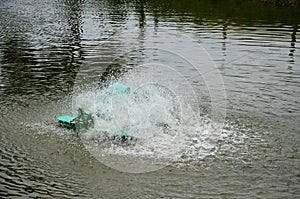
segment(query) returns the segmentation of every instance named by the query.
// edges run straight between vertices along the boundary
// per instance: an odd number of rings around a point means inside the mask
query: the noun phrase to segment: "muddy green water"
[[[300,198],[300,66],[299,31],[300,15],[299,8],[272,7],[259,1],[221,1],[205,0],[201,1],[111,0],[100,1],[92,0],[18,0],[1,0],[0,5],[0,73],[0,198],[195,198]],[[194,124],[177,130],[184,137],[184,144],[165,149],[168,144],[165,139],[157,139],[155,143],[141,144],[132,149],[129,156],[126,148],[121,152],[112,151],[114,158],[100,161],[73,132],[59,128],[52,119],[57,115],[74,113],[74,97],[83,92],[81,85],[97,85],[100,80],[106,81],[112,74],[118,78],[128,78],[132,85],[144,85],[158,77],[184,96],[186,100],[202,119],[213,115],[211,88],[206,84],[215,83],[220,90],[225,90],[226,98],[219,102],[222,116],[225,107],[227,117],[222,121],[212,121],[208,119],[199,128]],[[145,158],[154,164],[170,154],[174,154],[159,169],[140,169],[135,165],[127,173],[126,158],[132,155],[136,158]],[[203,62],[192,68],[189,58],[198,57],[199,49],[209,54],[199,54],[199,58],[210,57],[215,65],[211,68]],[[219,122],[224,124],[221,130],[215,130],[212,126]],[[145,148],[154,151],[149,158]],[[125,162],[123,170],[115,166]],[[183,117],[187,119],[189,114],[183,111]],[[221,83],[214,72],[222,77]],[[162,106],[161,100],[156,106]],[[151,109],[156,113],[160,112],[156,109]]]

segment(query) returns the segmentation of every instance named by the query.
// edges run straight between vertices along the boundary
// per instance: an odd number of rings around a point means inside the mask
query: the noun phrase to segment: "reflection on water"
[[[113,0],[97,1],[93,0],[19,1],[5,0],[0,2],[0,137],[1,141],[0,148],[2,156],[0,163],[0,196],[9,197],[39,196],[62,197],[107,197],[114,198],[155,197],[194,197],[213,198],[256,197],[269,198],[280,197],[296,198],[300,196],[298,184],[299,180],[300,78],[299,32],[300,14],[297,8],[276,7],[256,1],[239,1],[235,0],[221,1],[206,0],[202,1],[156,0],[123,1]],[[133,71],[140,71],[163,79],[173,78],[172,74],[162,68],[151,69],[144,64],[157,62],[174,67],[195,90],[198,99],[194,106],[199,107],[201,115],[210,115],[211,107],[210,95],[205,82],[198,74],[185,63],[156,48],[158,46],[172,46],[174,35],[185,35],[193,39],[195,43],[203,46],[212,58],[223,76],[227,97],[227,115],[224,130],[216,136],[211,136],[212,128],[209,122],[203,126],[179,159],[169,166],[159,171],[137,175],[121,173],[104,166],[95,160],[69,131],[56,128],[51,119],[57,115],[73,112],[70,97],[79,93],[77,86],[84,83],[97,85],[101,82],[106,83],[112,79],[125,77]],[[189,98],[188,91],[179,86],[178,90]],[[195,51],[192,44],[185,48],[189,52]],[[177,85],[185,85],[178,79]]]
[[[4,12],[6,7],[10,8],[9,11],[3,13],[5,17],[1,19],[1,25],[3,28],[1,43],[2,44],[1,53],[2,57],[1,62],[2,79],[1,90],[6,95],[25,95],[29,94],[33,97],[41,95],[53,95],[55,93],[62,93],[69,92],[73,84],[76,73],[82,59],[82,55],[80,43],[81,19],[81,12],[80,8],[81,4],[67,1],[63,10],[56,10],[55,6],[50,3],[44,5],[43,1],[34,3],[30,1],[26,3],[24,14],[23,11],[23,5],[8,1],[2,3]],[[15,16],[24,18],[14,21],[8,19],[15,17]],[[58,11],[61,16],[66,16],[59,19],[57,15]]]

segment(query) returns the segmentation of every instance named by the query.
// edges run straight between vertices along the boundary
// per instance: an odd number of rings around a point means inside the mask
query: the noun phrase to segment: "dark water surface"
[[[134,1],[108,0],[104,1],[88,0],[69,0],[41,1],[25,0],[21,1],[1,0],[0,5],[0,146],[1,153],[0,166],[0,196],[6,198],[43,197],[66,198],[268,198],[300,198],[300,64],[299,33],[300,15],[299,8],[274,7],[257,1],[216,1],[210,0],[172,1],[140,0]],[[187,89],[181,87],[185,81],[194,89],[197,97],[192,105],[202,115],[210,116],[212,99],[205,83],[214,81],[214,77],[204,80],[185,62],[180,61],[179,56],[170,53],[170,44],[176,42],[182,35],[190,39],[183,43],[188,52],[197,52],[196,46],[201,46],[207,51],[217,67],[211,71],[218,71],[222,76],[226,93],[226,113],[225,126],[221,133],[211,136],[212,126],[202,127],[199,135],[187,131],[183,134],[192,141],[183,147],[179,157],[168,166],[156,171],[137,174],[122,172],[104,165],[95,158],[72,132],[57,128],[52,119],[59,114],[72,114],[72,97],[81,91],[77,86],[86,83],[90,85],[107,80],[111,74],[120,77],[126,76],[132,71],[139,71],[169,80],[173,76],[171,72],[163,68],[147,66],[147,63],[157,62],[168,65],[182,75],[176,82],[179,92],[185,93]],[[139,77],[140,72],[130,80],[137,84],[143,84],[150,79]],[[157,142],[153,144],[157,148],[163,148],[164,143]],[[187,100],[194,101],[187,93]],[[168,53],[159,48],[169,49]]]

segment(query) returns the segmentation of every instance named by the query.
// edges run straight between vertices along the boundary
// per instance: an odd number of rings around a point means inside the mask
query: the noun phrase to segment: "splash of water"
[[[182,81],[180,85],[170,82],[163,82],[148,76],[139,74],[135,71],[127,74],[118,81],[130,87],[131,92],[127,94],[112,94],[111,89],[114,82],[105,88],[91,88],[83,90],[74,97],[74,110],[80,107],[91,111],[95,119],[95,127],[85,132],[80,134],[82,140],[85,145],[95,157],[105,164],[114,168],[131,172],[142,172],[156,169],[169,164],[181,158],[185,150],[203,135],[208,135],[213,138],[219,132],[215,125],[207,125],[208,121],[206,118],[200,118],[197,112],[191,105],[185,95],[179,94],[185,92],[178,92],[178,87],[182,88]],[[112,141],[106,138],[118,135],[123,131],[128,132],[130,136],[134,137],[136,141],[125,145]],[[150,169],[144,167],[152,165]]]

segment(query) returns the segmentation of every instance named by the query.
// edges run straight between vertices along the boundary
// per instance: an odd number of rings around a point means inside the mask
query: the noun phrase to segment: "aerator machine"
[[[72,116],[65,115],[59,116],[56,118],[60,127],[66,128],[68,129],[72,129],[77,132],[77,135],[86,131],[91,128],[94,128],[95,124],[95,118],[93,117],[97,117],[104,119],[105,118],[109,118],[109,116],[101,115],[96,114],[95,116],[89,111],[81,108],[78,108],[76,117]],[[111,88],[109,92],[110,95],[128,94],[130,93],[130,89],[129,87],[118,82],[116,82],[109,88]],[[111,140],[112,139],[120,139],[123,141],[128,140],[132,140],[133,138],[128,131],[122,129],[116,134],[118,135],[112,136]]]

